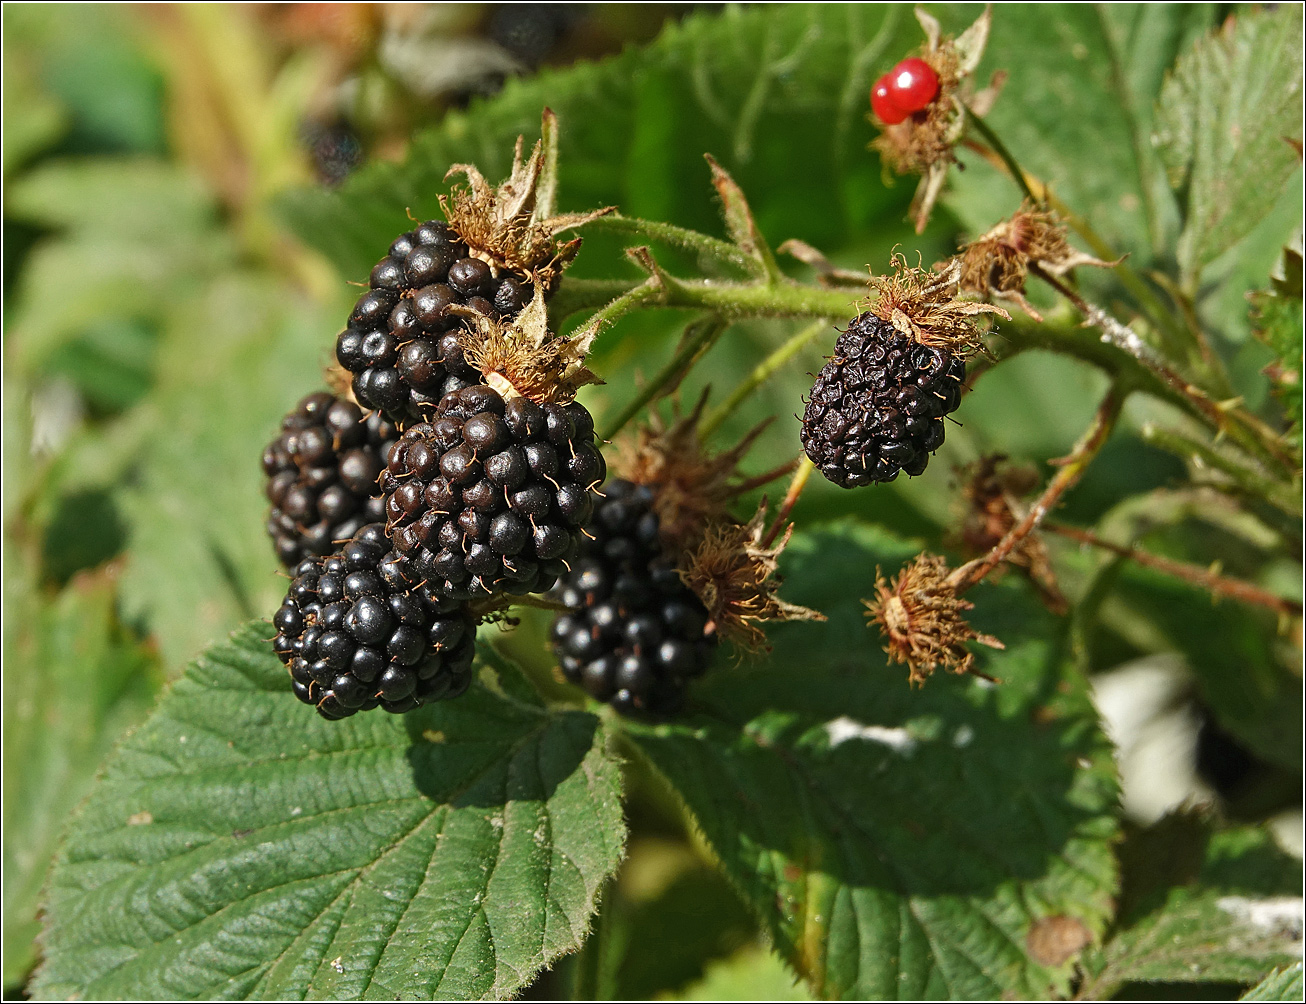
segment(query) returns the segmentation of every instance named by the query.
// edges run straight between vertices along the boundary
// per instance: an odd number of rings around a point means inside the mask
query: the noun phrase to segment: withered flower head
[[[590,325],[570,336],[559,336],[549,331],[543,287],[537,282],[532,300],[515,318],[501,321],[456,304],[449,308],[465,317],[469,323],[458,338],[467,360],[485,375],[486,383],[506,399],[523,396],[540,403],[550,402],[565,403],[573,400],[581,385],[603,382],[583,365],[598,330],[596,325]]]
[[[959,472],[961,481],[960,492],[964,508],[958,542],[968,555],[977,557],[988,552],[1004,538],[1024,515],[1022,500],[1037,487],[1039,480],[1036,470],[1030,466],[1010,463],[1004,455],[996,454],[982,457]],[[1036,586],[1044,603],[1054,612],[1063,613],[1069,608],[1059,589],[1043,539],[1036,533],[1030,533],[1020,540],[1005,559],[1007,563],[1021,569]]]
[[[940,663],[952,673],[971,673],[986,679],[993,679],[975,668],[975,656],[964,646],[972,640],[1000,649],[1005,647],[997,638],[976,632],[963,618],[964,612],[973,609],[973,604],[959,597],[947,580],[950,571],[944,558],[922,552],[889,583],[877,572],[875,600],[864,600],[868,619],[878,624],[887,642],[885,649],[892,661],[909,666],[909,681],[920,686]]]
[[[1043,320],[1024,297],[1025,283],[1031,264],[1052,275],[1059,276],[1080,265],[1111,267],[1116,263],[1101,261],[1070,246],[1066,239],[1066,228],[1051,210],[1037,207],[1027,199],[1019,211],[961,250],[960,289],[985,296],[996,295],[1011,299],[1035,320]]]
[[[985,115],[993,104],[1005,78],[1005,73],[997,73],[988,87],[973,93],[968,80],[978,66],[987,42],[991,21],[991,10],[987,5],[980,17],[956,39],[942,37],[938,21],[918,7],[914,12],[928,40],[917,55],[938,75],[939,93],[926,108],[896,124],[884,125],[871,118],[883,130],[871,146],[879,153],[886,169],[898,174],[912,173],[923,175],[910,211],[918,233],[924,229],[950,166],[956,160],[954,149],[965,131],[965,109],[968,105],[977,115]]]
[[[448,198],[441,196],[439,202],[451,226],[469,247],[469,252],[494,267],[524,274],[552,291],[565,267],[579,251],[581,238],[561,243],[556,235],[613,211],[615,206],[584,213],[553,215],[556,186],[556,117],[550,109],[544,109],[541,140],[536,143],[528,160],[522,162],[523,138],[518,136],[511,175],[497,189],[492,187],[475,166],[463,164],[452,165],[445,178],[461,173],[467,177],[467,186],[455,186]]]
[[[770,422],[766,420],[751,430],[735,446],[714,455],[701,443],[699,425],[708,398],[706,389],[689,413],[668,423],[655,411],[650,412],[649,423],[638,426],[633,433],[618,440],[613,470],[617,475],[637,485],[647,485],[654,489],[653,507],[658,516],[661,535],[665,544],[674,554],[695,543],[711,520],[726,516],[734,499],[793,470],[794,461],[750,479],[742,476],[737,467],[758,436]]]
[[[993,313],[1010,320],[1010,315],[996,306],[956,299],[961,266],[959,259],[951,259],[938,271],[908,266],[904,256],[896,252],[890,260],[895,274],[872,278],[871,282],[878,292],[878,297],[869,310],[906,336],[924,345],[942,348],[965,357],[981,350],[980,335],[974,319],[978,314]]]
[[[772,621],[803,620],[824,621],[825,617],[819,612],[784,601],[775,594],[781,583],[776,576],[777,558],[786,545],[792,530],[791,525],[773,548],[763,544],[766,507],[764,502],[748,525],[740,525],[724,519],[714,521],[706,530],[697,548],[685,556],[680,565],[682,578],[708,610],[709,626],[748,653],[765,650],[766,639],[761,624]]]

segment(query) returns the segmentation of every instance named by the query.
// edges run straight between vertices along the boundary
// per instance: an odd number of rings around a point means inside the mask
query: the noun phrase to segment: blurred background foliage
[[[37,903],[56,836],[106,753],[193,655],[244,619],[270,613],[284,587],[264,534],[259,453],[300,395],[316,389],[359,281],[409,219],[433,217],[449,163],[473,161],[493,180],[506,173],[516,135],[535,136],[544,104],[560,116],[563,210],[619,205],[625,214],[721,233],[702,152],[711,152],[736,176],[771,244],[801,237],[846,267],[884,270],[894,247],[935,262],[1018,206],[1009,181],[966,152],[931,226],[918,238],[905,219],[914,179],[883,179],[865,112],[869,83],[921,39],[909,6],[893,6],[872,22],[851,12],[612,4],[58,6],[4,7],[4,987],[21,988],[36,959]],[[1049,539],[1066,594],[1094,616],[1084,622],[1087,666],[1096,675],[1167,659],[1160,710],[1182,707],[1194,724],[1180,757],[1178,794],[1138,810],[1140,825],[1195,797],[1244,822],[1300,818],[1301,642],[1264,610],[1236,605],[1133,565]],[[1168,67],[1230,12],[1222,5],[1036,8],[998,17],[980,78],[1001,67],[1011,76],[990,121],[1022,160],[1141,270],[1174,271],[1179,212],[1151,143],[1152,107]],[[629,809],[634,837],[609,917],[621,962],[594,962],[603,992],[626,997],[796,996],[792,975],[759,949],[756,923],[713,869],[658,780],[634,775]],[[1119,431],[1056,518],[1233,574],[1300,600],[1300,528],[1194,488],[1189,464],[1157,446],[1147,429],[1180,421],[1166,406],[1135,398]],[[1106,380],[1075,360],[1030,351],[979,379],[927,476],[845,493],[816,478],[794,514],[803,526],[852,514],[936,550],[958,515],[953,469],[995,450],[1048,470],[1086,425]],[[1254,337],[1248,294],[1268,287],[1284,246],[1301,242],[1301,167],[1249,226],[1192,273],[1195,309],[1230,374],[1230,391],[1273,423],[1283,415],[1263,371],[1285,353]],[[629,317],[599,342],[593,367],[609,381],[585,396],[601,422],[670,356],[685,318],[667,310]],[[749,463],[760,471],[794,454],[800,399],[834,337],[810,345],[718,432],[729,443],[761,418],[775,417]],[[685,401],[711,383],[722,395],[797,326],[755,321],[722,339],[683,385]],[[634,277],[617,234],[589,234],[573,275]],[[519,660],[543,669],[542,618],[528,617],[507,643]],[[1082,277],[1087,290],[1128,317],[1129,296],[1106,274]],[[978,7],[935,8],[947,31],[969,24]]]

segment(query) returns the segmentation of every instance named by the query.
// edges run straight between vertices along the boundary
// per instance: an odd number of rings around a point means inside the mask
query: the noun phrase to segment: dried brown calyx
[[[967,106],[977,115],[985,115],[992,106],[1005,78],[1005,73],[996,73],[988,87],[974,92],[968,79],[978,67],[986,45],[991,23],[991,10],[987,7],[978,19],[955,39],[942,37],[938,21],[918,7],[915,12],[926,38],[926,44],[917,54],[939,77],[939,92],[927,108],[897,124],[883,125],[871,118],[883,131],[871,145],[879,154],[886,170],[899,174],[913,173],[923,175],[910,211],[918,233],[923,230],[951,165],[956,159],[954,150],[964,133]]]
[[[681,559],[681,577],[708,610],[709,624],[746,653],[766,650],[766,637],[762,625],[768,622],[797,620],[822,621],[827,618],[817,611],[787,602],[776,595],[781,583],[776,574],[778,556],[786,545],[792,530],[791,525],[774,547],[764,544],[766,507],[764,502],[750,522],[744,526],[725,519],[713,521],[707,528],[698,546]]]
[[[661,536],[669,552],[675,554],[695,545],[710,521],[726,516],[734,499],[793,470],[794,461],[752,478],[741,475],[739,465],[758,436],[769,423],[768,419],[748,432],[738,443],[723,452],[712,454],[701,443],[699,424],[708,398],[705,390],[689,413],[668,423],[655,411],[651,411],[649,421],[618,441],[613,469],[617,475],[637,485],[646,485],[654,490],[653,507],[658,517]]]
[[[474,165],[456,164],[445,175],[465,174],[468,184],[455,186],[448,197],[440,196],[440,205],[450,225],[468,246],[470,253],[496,268],[516,272],[552,291],[565,268],[580,250],[581,238],[561,242],[557,235],[615,210],[614,206],[588,212],[554,215],[556,143],[557,122],[552,110],[544,109],[541,138],[526,161],[522,162],[523,137],[517,138],[511,175],[500,186],[493,188]]]
[[[1025,298],[1025,284],[1031,265],[1058,278],[1077,266],[1111,267],[1119,262],[1105,262],[1079,251],[1067,244],[1067,229],[1051,210],[1037,207],[1027,199],[1015,214],[960,250],[960,290],[986,296],[996,295],[1010,299],[1034,319],[1042,321],[1041,317]]]
[[[960,490],[964,508],[958,542],[969,556],[976,557],[987,553],[1005,537],[1024,515],[1022,500],[1033,492],[1040,482],[1034,467],[1009,463],[1004,455],[988,455],[981,458],[960,471]],[[1044,604],[1055,613],[1065,613],[1069,605],[1060,590],[1042,536],[1031,533],[1020,540],[1005,559],[1007,563],[1021,569],[1035,585]]]
[[[869,310],[903,334],[921,344],[944,349],[963,358],[983,350],[975,319],[979,314],[992,313],[1009,320],[1011,315],[995,305],[957,299],[961,262],[952,258],[937,270],[908,266],[903,255],[896,253],[891,258],[894,274],[872,278],[871,282],[879,295]]]
[[[975,668],[975,655],[966,648],[967,642],[976,641],[998,649],[1005,648],[997,638],[974,631],[962,615],[973,608],[973,604],[959,597],[947,581],[950,570],[943,558],[923,552],[889,582],[877,571],[876,598],[864,601],[868,620],[878,624],[887,642],[885,649],[891,661],[908,665],[910,682],[920,686],[941,664],[950,672],[961,674],[969,673],[990,680],[994,679]]]
[[[560,336],[549,331],[543,286],[537,283],[530,303],[513,319],[502,321],[459,305],[449,307],[465,317],[468,323],[458,338],[466,359],[485,376],[485,382],[506,399],[523,396],[539,403],[566,403],[574,399],[580,386],[603,382],[583,364],[599,328],[591,324],[570,336]]]

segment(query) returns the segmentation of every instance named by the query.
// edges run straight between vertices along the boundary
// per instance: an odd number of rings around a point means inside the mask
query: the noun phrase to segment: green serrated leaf
[[[150,999],[242,998],[407,999],[503,997],[523,987],[540,968],[577,947],[587,931],[600,884],[618,865],[624,840],[619,771],[597,718],[581,712],[550,713],[477,686],[460,698],[399,717],[371,712],[343,722],[325,722],[291,695],[284,669],[269,650],[266,623],[252,622],[198,659],[110,763],[61,848],[48,892],[45,959],[34,986],[39,995]]]
[[[1306,984],[1303,977],[1303,962],[1276,970],[1239,999],[1248,1001],[1301,1001]]]
[[[77,803],[85,796],[99,763],[125,730],[144,718],[161,680],[154,655],[119,624],[115,610],[116,584],[110,572],[78,578],[54,600],[41,599],[32,581],[7,591],[4,688],[9,697],[4,707],[4,986],[20,984],[35,961],[38,899],[52,859],[57,837]],[[7,564],[15,560],[14,550],[7,548]]]
[[[1240,240],[1268,213],[1301,160],[1302,80],[1302,25],[1298,9],[1286,8],[1275,12],[1245,11],[1230,19],[1220,31],[1204,39],[1177,61],[1161,92],[1156,113],[1156,142],[1172,186],[1180,192],[1185,206],[1184,228],[1176,251],[1185,283],[1195,285],[1203,267]]]
[[[1117,871],[1110,851],[1116,790],[1111,757],[1083,685],[1066,667],[1057,623],[1015,587],[976,589],[975,625],[1007,642],[1006,652],[984,656],[983,669],[1005,681],[998,687],[944,676],[913,692],[901,667],[887,667],[878,636],[866,627],[859,598],[872,595],[877,565],[893,571],[916,550],[864,526],[841,524],[827,531],[795,536],[784,561],[786,598],[828,614],[826,625],[784,625],[772,630],[775,652],[764,666],[719,671],[701,686],[705,709],[681,724],[631,728],[636,744],[683,798],[733,883],[765,921],[778,950],[822,995],[860,998],[1044,996],[1065,990],[1076,952],[1103,930],[1111,909]],[[1044,936],[1049,927],[1074,936],[1057,941]]]
[[[1208,845],[1205,862],[1194,883],[1173,888],[1160,906],[1113,936],[1102,949],[1092,952],[1084,961],[1089,978],[1079,992],[1086,998],[1106,998],[1124,982],[1256,982],[1272,967],[1291,964],[1299,955],[1302,924],[1300,864],[1277,848],[1266,831],[1248,827],[1215,834]]]
[[[1253,294],[1251,298],[1255,335],[1270,348],[1276,358],[1266,372],[1283,407],[1288,426],[1287,435],[1300,448],[1302,440],[1302,385],[1303,339],[1302,261],[1300,253],[1287,250],[1284,255],[1284,278],[1274,283],[1271,289]]]

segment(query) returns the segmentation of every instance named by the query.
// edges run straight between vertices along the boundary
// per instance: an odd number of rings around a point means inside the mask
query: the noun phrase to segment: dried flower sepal
[[[935,555],[923,553],[888,582],[877,570],[876,597],[872,600],[864,600],[868,620],[877,624],[884,636],[890,661],[908,665],[910,683],[921,686],[940,664],[951,673],[975,675],[993,682],[998,682],[975,667],[975,655],[965,647],[972,640],[999,649],[1006,647],[997,638],[977,632],[965,621],[963,614],[973,608],[973,604],[959,597],[947,580],[950,571],[944,559]]]
[[[1031,266],[1059,278],[1077,266],[1115,267],[1122,259],[1112,262],[1102,261],[1068,245],[1066,227],[1050,209],[1037,207],[1027,199],[1015,214],[963,248],[959,255],[961,266],[959,279],[961,291],[987,296],[999,296],[1012,300],[1028,315],[1038,321],[1043,319],[1025,298],[1025,284]]]
[[[766,507],[765,501],[747,525],[741,525],[728,520],[715,520],[706,530],[699,545],[681,560],[681,577],[703,603],[709,614],[709,623],[722,637],[731,641],[746,653],[766,650],[766,637],[762,625],[768,622],[797,620],[824,621],[826,617],[817,611],[785,601],[776,594],[781,583],[776,574],[778,559],[792,532],[792,524],[773,547],[764,545]]]

